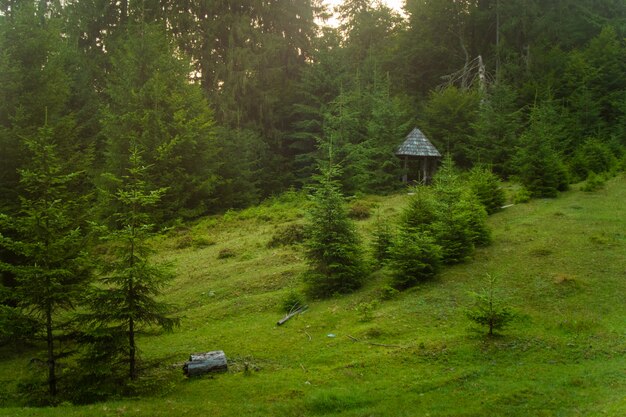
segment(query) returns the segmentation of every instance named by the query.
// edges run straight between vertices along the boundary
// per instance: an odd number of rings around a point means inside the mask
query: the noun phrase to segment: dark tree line
[[[503,177],[521,173],[515,155],[524,144],[520,139],[533,121],[533,108],[553,106],[562,130],[550,145],[567,166],[579,147],[592,138],[607,146],[618,158],[624,142],[626,67],[623,38],[626,26],[626,5],[618,0],[589,1],[490,0],[445,2],[429,0],[406,1],[404,18],[382,5],[360,0],[349,0],[337,9],[341,24],[336,28],[317,26],[326,11],[315,0],[222,2],[212,1],[12,1],[0,3],[0,95],[0,207],[9,212],[16,209],[20,191],[18,170],[29,162],[23,139],[42,127],[45,108],[61,152],[71,158],[76,170],[87,174],[81,186],[84,194],[107,185],[102,173],[121,173],[127,160],[129,136],[136,136],[146,162],[152,166],[150,181],[169,190],[155,211],[159,220],[168,221],[251,204],[266,196],[308,183],[331,141],[342,169],[344,191],[386,192],[395,188],[400,168],[392,150],[414,123],[418,123],[440,149],[451,154],[461,168],[488,163]],[[478,56],[484,64],[484,77],[479,77]]]

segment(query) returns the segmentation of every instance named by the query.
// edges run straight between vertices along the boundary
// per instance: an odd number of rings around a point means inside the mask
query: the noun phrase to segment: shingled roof
[[[422,156],[441,157],[441,155],[438,151],[419,129],[416,127],[408,134],[404,142],[400,145],[396,151],[396,156]]]

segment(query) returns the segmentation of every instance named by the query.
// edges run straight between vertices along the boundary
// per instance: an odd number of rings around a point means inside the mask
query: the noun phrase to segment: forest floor
[[[3,354],[0,364],[0,416],[373,416],[626,416],[626,176],[610,179],[605,188],[589,194],[575,188],[554,199],[533,201],[508,208],[488,218],[494,237],[492,245],[477,250],[469,262],[444,269],[436,279],[395,295],[385,290],[390,272],[384,269],[374,272],[363,289],[348,296],[309,302],[309,309],[281,326],[275,324],[285,314],[279,309],[290,293],[301,288],[300,274],[306,269],[301,246],[268,247],[268,242],[287,225],[303,222],[305,199],[292,193],[254,208],[209,218],[173,231],[155,242],[159,258],[173,264],[177,275],[164,297],[179,306],[182,326],[172,333],[144,335],[139,341],[144,368],[141,383],[150,388],[142,396],[83,406],[63,405],[53,408],[19,408],[14,394],[16,383],[29,372],[29,360],[35,353]],[[471,293],[482,290],[487,272],[498,277],[500,297],[520,314],[518,319],[499,336],[490,338],[472,329],[464,313],[473,303]],[[180,367],[190,353],[222,349],[229,359],[229,372],[210,377],[185,378]],[[365,241],[372,233],[377,216],[394,220],[405,205],[406,195],[366,197],[357,201],[372,208],[372,217],[356,222]]]

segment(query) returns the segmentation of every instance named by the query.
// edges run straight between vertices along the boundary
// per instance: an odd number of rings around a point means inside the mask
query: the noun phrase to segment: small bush
[[[575,180],[581,180],[589,176],[592,172],[597,173],[611,172],[618,167],[618,161],[610,147],[605,143],[597,139],[592,138],[587,140],[576,152],[569,164],[570,171]]]
[[[434,239],[429,234],[412,232],[404,230],[400,233],[396,239],[391,249],[390,266],[394,272],[393,279],[393,286],[397,289],[405,289],[423,281],[434,277],[438,271],[441,261],[441,247],[435,243]]]
[[[526,203],[530,201],[532,196],[529,190],[524,187],[522,187],[517,191],[513,197],[513,201],[515,204],[519,204]]]
[[[236,255],[235,251],[229,248],[223,248],[225,249],[221,249],[218,254],[217,259],[226,259],[235,257]]]
[[[371,210],[369,206],[361,202],[356,202],[351,205],[348,211],[348,216],[353,219],[358,220],[363,220],[368,219],[371,215]]]
[[[378,290],[378,297],[382,300],[389,300],[395,297],[399,294],[399,291],[391,286],[387,285],[385,285]]]
[[[282,312],[286,313],[290,313],[305,305],[305,299],[303,294],[292,289],[287,295],[283,301],[281,305]]]
[[[585,183],[581,188],[582,191],[587,192],[593,192],[603,188],[606,183],[605,178],[601,175],[596,174],[595,172],[591,171],[588,176]]]
[[[188,248],[192,246],[193,242],[192,236],[188,234],[186,234],[177,238],[174,243],[174,248],[177,249],[184,249]]]
[[[202,248],[211,246],[216,244],[217,243],[213,240],[203,236],[199,236],[201,237],[194,237],[192,241],[192,246],[195,248]]]
[[[378,306],[378,302],[376,300],[369,302],[362,302],[357,305],[355,309],[359,317],[359,321],[366,322],[371,321],[374,317],[373,313]]]
[[[306,234],[305,230],[305,226],[301,224],[296,223],[294,224],[290,224],[280,229],[274,234],[270,240],[267,245],[268,248],[273,248],[281,246],[287,246],[301,243],[304,241]]]
[[[393,242],[393,234],[387,222],[378,218],[375,227],[371,249],[372,247],[373,256],[378,266],[382,266],[389,258],[389,251]]]

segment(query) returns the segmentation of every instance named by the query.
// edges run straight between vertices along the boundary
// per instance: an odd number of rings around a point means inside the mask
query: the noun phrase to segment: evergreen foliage
[[[13,275],[15,281],[13,301],[22,313],[6,307],[2,310],[8,317],[17,316],[17,322],[8,331],[15,332],[32,328],[35,332],[32,336],[44,339],[46,347],[45,361],[47,370],[48,401],[53,402],[58,390],[57,375],[59,352],[58,339],[71,333],[71,329],[63,312],[73,310],[84,290],[90,275],[90,261],[85,250],[86,239],[82,221],[80,202],[81,198],[72,192],[73,185],[79,180],[79,173],[69,172],[54,143],[52,129],[47,125],[39,129],[36,136],[24,139],[29,152],[29,161],[26,167],[20,171],[20,183],[24,191],[20,198],[20,210],[18,216],[10,217],[3,214],[0,218],[0,246],[13,255],[11,262],[0,261],[0,269]]]
[[[336,294],[349,293],[359,288],[363,284],[366,274],[359,238],[352,223],[348,217],[343,198],[337,182],[334,178],[336,174],[334,169],[323,170],[313,196],[313,203],[309,213],[309,219],[307,229],[307,238],[305,242],[305,254],[310,268],[306,275],[306,279],[310,294],[319,297],[327,297]]]
[[[485,224],[487,215],[484,207],[478,203],[476,196],[463,181],[450,158],[448,156],[435,176],[433,188],[435,193],[437,206],[437,217],[431,229],[436,241],[442,248],[442,262],[451,264],[462,262],[468,259],[477,243],[487,243],[489,233]]]
[[[562,126],[559,122],[559,113],[553,103],[547,102],[533,108],[531,112],[530,125],[520,139],[521,145],[515,156],[515,163],[517,174],[521,182],[530,192],[533,197],[556,197],[558,192],[566,190],[568,186],[567,172],[561,157],[555,147],[564,134]]]
[[[586,178],[592,173],[598,174],[610,172],[616,168],[617,164],[617,159],[607,144],[604,143],[597,139],[590,138],[578,148],[569,164],[569,169],[572,179],[580,181]]]
[[[393,244],[394,234],[391,229],[388,222],[377,215],[375,226],[372,237],[373,237],[372,246],[373,256],[378,266],[381,266],[386,263],[390,256],[390,250]]]
[[[473,252],[475,247],[474,234],[475,232],[471,229],[469,211],[467,211],[461,201],[457,201],[440,212],[437,222],[434,223],[432,228],[436,243],[441,246],[441,254],[443,262],[450,264],[460,263],[466,261]]]
[[[173,326],[166,307],[155,300],[170,273],[149,260],[150,223],[166,224],[255,204],[272,195],[312,183],[319,162],[341,165],[342,171],[323,178],[315,193],[307,251],[311,292],[323,296],[352,291],[362,284],[365,274],[358,238],[346,216],[342,193],[390,193],[400,188],[401,164],[394,151],[415,121],[440,150],[449,154],[432,187],[417,187],[400,219],[398,237],[382,221],[375,227],[373,248],[378,262],[390,262],[398,287],[406,287],[434,274],[439,262],[460,263],[491,238],[484,219],[504,203],[497,176],[522,182],[515,203],[535,197],[554,197],[572,181],[587,180],[581,189],[594,190],[618,168],[624,169],[626,141],[626,3],[620,0],[406,1],[403,17],[380,2],[349,0],[337,8],[339,28],[316,26],[328,12],[320,2],[309,0],[215,2],[101,1],[14,1],[0,1],[0,210],[2,214],[0,246],[0,343],[43,337],[47,345],[48,392],[71,391],[77,403],[103,398],[128,379],[117,364],[128,361],[130,378],[136,376],[133,341],[135,312],[143,325]],[[90,274],[85,233],[86,206],[96,223],[107,223],[104,279],[94,288],[91,324],[82,335],[92,373],[67,374],[74,384],[55,386],[59,338],[74,335],[66,320],[74,307],[83,308],[78,296]],[[296,227],[276,236],[276,244],[299,241],[301,229]],[[268,207],[247,212],[249,216],[275,216]],[[453,162],[462,169],[474,168],[466,179],[453,169]],[[221,257],[241,255],[224,247]],[[44,111],[49,121],[40,128]],[[123,300],[137,298],[132,306]]]
[[[490,243],[491,239],[490,231],[486,224],[487,211],[473,190],[470,182],[465,182],[456,170],[450,157],[447,157],[435,176],[433,187],[427,187],[422,186],[414,188],[414,194],[409,201],[401,216],[401,228],[408,232],[416,234],[428,234],[440,248],[441,262],[452,264],[465,261],[472,253],[476,245],[484,245]]]
[[[584,184],[581,188],[581,190],[587,192],[591,192],[596,191],[602,188],[606,184],[606,179],[602,175],[596,174],[592,171],[591,171],[588,176]]]
[[[494,334],[508,326],[516,317],[516,315],[511,308],[505,305],[501,295],[499,294],[496,285],[498,280],[493,276],[487,273],[487,286],[481,292],[472,294],[474,301],[473,307],[467,310],[466,314],[469,319],[480,326],[487,327],[489,336],[494,336]]]
[[[145,165],[136,144],[131,142],[127,174],[115,181],[120,185],[113,197],[118,204],[119,210],[114,214],[115,228],[111,230],[104,230],[104,239],[111,249],[103,266],[99,286],[93,288],[90,298],[90,312],[82,317],[89,326],[86,339],[96,351],[96,356],[105,360],[110,366],[115,356],[120,355],[128,367],[128,378],[136,380],[140,371],[137,365],[138,353],[136,337],[142,326],[155,326],[170,331],[178,324],[178,319],[171,316],[172,307],[159,301],[158,296],[172,275],[170,269],[165,265],[157,265],[150,258],[151,250],[148,240],[153,234],[150,219],[150,210],[159,202],[166,189],[155,189],[145,180],[150,167]]]
[[[500,208],[505,204],[505,195],[504,191],[501,187],[501,181],[492,171],[484,167],[476,166],[469,173],[468,184],[471,190],[476,196],[480,202],[485,208],[488,214],[492,214],[500,210]]]
[[[106,142],[106,171],[117,176],[124,175],[129,164],[130,142],[135,143],[142,151],[142,157],[150,168],[146,175],[146,181],[150,181],[154,188],[167,188],[168,192],[152,208],[156,220],[170,220],[177,217],[194,217],[206,211],[208,202],[213,193],[217,181],[215,156],[217,152],[214,135],[212,113],[198,88],[187,81],[189,66],[181,59],[175,57],[174,49],[160,28],[146,25],[129,28],[129,33],[112,44],[112,63],[107,85],[108,106],[103,110],[102,127]]]
[[[436,243],[432,236],[427,232],[421,232],[408,229],[401,229],[393,243],[390,250],[390,266],[393,271],[393,286],[398,289],[405,289],[432,278],[436,275],[441,265],[442,247]]]
[[[440,152],[448,154],[457,165],[468,169],[471,165],[471,149],[469,145],[473,132],[472,126],[476,123],[479,109],[480,95],[476,90],[465,90],[452,86],[439,91],[435,91],[431,93],[425,106],[422,118],[424,126],[423,130]]]
[[[434,223],[438,217],[438,205],[435,194],[431,188],[420,186],[413,188],[413,194],[409,200],[401,215],[401,226],[410,230],[423,232],[431,230]]]
[[[468,154],[473,164],[482,164],[490,166],[494,173],[506,177],[514,173],[511,163],[511,159],[518,143],[518,138],[522,128],[522,114],[517,105],[517,95],[515,90],[509,85],[502,83],[496,83],[482,98],[480,104],[476,121],[472,124],[473,134],[469,143]]]

